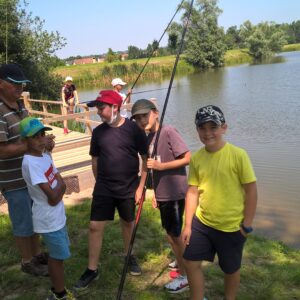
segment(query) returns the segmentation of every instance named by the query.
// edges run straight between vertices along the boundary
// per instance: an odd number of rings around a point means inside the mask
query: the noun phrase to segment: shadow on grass
[[[300,251],[290,249],[281,243],[252,236],[248,241],[245,248],[243,266],[241,272],[241,284],[238,299],[243,300],[261,299],[276,300],[285,300],[300,299]],[[123,300],[145,300],[188,299],[189,292],[177,295],[168,295],[163,288],[164,284],[169,281],[167,267],[170,260],[170,249],[167,244],[160,222],[159,212],[151,208],[150,201],[146,201],[137,233],[134,249],[143,271],[142,276],[136,277],[128,275],[124,285]],[[19,256],[14,244],[11,234],[11,227],[7,216],[0,216],[1,231],[0,236],[0,299],[6,300],[10,299],[35,300],[46,298],[50,285],[49,278],[34,277],[20,272]],[[118,218],[106,226],[100,263],[100,276],[99,280],[91,284],[89,293],[78,299],[101,299],[105,300],[116,299],[117,292],[124,262],[123,245]],[[84,203],[67,209],[67,221],[71,244],[72,257],[65,262],[66,286],[71,288],[85,269],[87,264],[87,238],[90,208],[90,201],[85,201]],[[216,262],[212,264],[204,264],[204,269],[206,280],[206,297],[210,300],[223,299],[223,275]]]

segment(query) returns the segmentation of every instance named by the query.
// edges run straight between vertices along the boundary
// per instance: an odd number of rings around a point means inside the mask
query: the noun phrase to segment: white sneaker
[[[165,289],[169,292],[174,294],[176,293],[180,293],[189,289],[189,284],[186,276],[181,275],[175,279],[167,284],[165,285]]]
[[[170,264],[169,262],[168,268],[173,271],[178,269],[178,265],[176,260],[172,261]]]

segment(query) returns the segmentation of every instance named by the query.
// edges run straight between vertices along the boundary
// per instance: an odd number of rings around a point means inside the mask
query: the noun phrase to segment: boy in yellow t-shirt
[[[257,196],[256,178],[249,158],[246,151],[227,142],[222,138],[227,129],[224,116],[220,108],[212,105],[208,105],[199,109],[196,114],[195,122],[200,141],[206,146],[194,153],[191,159],[188,180],[189,185],[186,198],[185,224],[182,235],[186,248],[183,256],[191,292],[191,300],[203,300],[204,290],[204,280],[201,266],[202,260],[213,261],[216,253],[218,256],[219,264],[224,274],[224,292],[226,300],[233,300],[236,296],[240,281],[240,271],[243,247],[247,236],[252,230],[252,224],[256,210]]]

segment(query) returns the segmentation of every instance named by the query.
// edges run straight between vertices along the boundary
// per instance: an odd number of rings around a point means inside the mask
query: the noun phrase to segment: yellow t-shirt
[[[192,155],[189,169],[188,184],[193,186],[197,186],[200,193],[199,200],[199,204],[196,211],[196,215],[202,223],[215,229],[227,232],[231,232],[239,230],[243,217],[245,192],[242,185],[256,181],[255,174],[250,160],[245,150],[230,144],[226,143],[224,147],[218,151],[213,153],[209,152],[202,148]]]

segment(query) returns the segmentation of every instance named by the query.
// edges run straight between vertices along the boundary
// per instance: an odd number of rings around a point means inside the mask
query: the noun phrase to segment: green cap
[[[42,130],[51,130],[53,129],[49,127],[45,127],[41,122],[41,121],[36,118],[28,117],[26,117],[21,121],[19,126],[20,130],[20,133],[22,137],[31,137],[33,136]]]
[[[157,110],[157,108],[153,102],[149,100],[145,99],[139,99],[141,100],[137,100],[133,105],[131,111],[132,117],[130,118],[134,118],[135,115],[141,114],[145,114],[151,111],[152,110]]]

